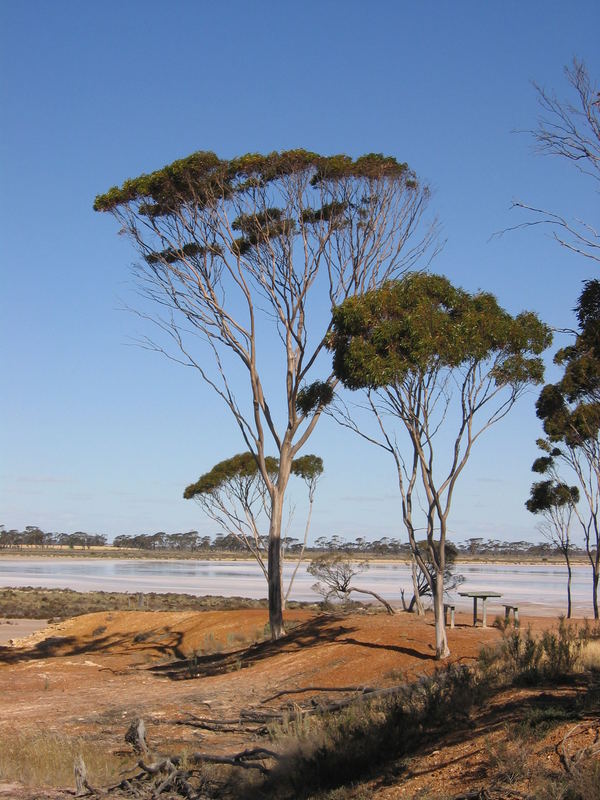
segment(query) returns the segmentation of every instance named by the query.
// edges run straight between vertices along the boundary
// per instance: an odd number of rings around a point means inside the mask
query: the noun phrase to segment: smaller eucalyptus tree
[[[253,453],[245,452],[218,463],[211,470],[185,489],[183,498],[195,500],[206,514],[218,524],[226,533],[234,536],[249,552],[258,563],[268,583],[268,535],[270,516],[269,493]],[[308,494],[308,510],[302,545],[284,597],[284,604],[288,600],[290,592],[305,550],[311,521],[315,490],[319,479],[323,472],[323,462],[320,457],[309,454],[292,461],[291,474],[304,480]],[[267,455],[263,465],[271,477],[277,476],[279,466],[278,459]]]
[[[543,364],[539,354],[551,343],[551,331],[530,311],[513,317],[500,307],[491,293],[471,294],[454,287],[446,277],[416,272],[358,297],[349,298],[333,311],[333,330],[328,339],[335,374],[349,390],[362,390],[379,432],[372,435],[362,430],[355,416],[339,406],[332,412],[342,424],[389,452],[395,461],[402,504],[403,520],[416,563],[427,580],[433,598],[436,635],[436,658],[449,656],[444,617],[444,576],[446,569],[446,536],[450,509],[457,480],[468,462],[473,446],[482,433],[507,415],[525,388],[543,380]],[[423,491],[423,511],[426,535],[425,554],[417,541],[413,505],[417,486]]]
[[[579,499],[579,489],[575,486],[569,486],[560,479],[556,467],[555,459],[563,453],[542,438],[536,443],[547,454],[535,460],[531,471],[548,476],[547,480],[536,482],[531,486],[530,495],[525,504],[528,511],[535,514],[541,514],[545,520],[538,526],[545,538],[554,544],[564,557],[567,568],[567,618],[571,618],[572,612],[571,583],[572,579],[571,556],[572,549],[571,530],[571,520]]]

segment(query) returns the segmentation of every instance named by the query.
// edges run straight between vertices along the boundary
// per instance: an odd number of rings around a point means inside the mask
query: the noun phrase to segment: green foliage
[[[332,594],[344,600],[348,595],[348,589],[354,577],[369,569],[369,561],[358,562],[350,559],[348,555],[340,553],[335,554],[325,553],[313,558],[307,568],[307,572],[319,581],[313,588],[327,599]]]
[[[578,448],[598,438],[600,431],[600,280],[586,282],[576,309],[580,330],[574,345],[558,351],[554,362],[564,367],[564,375],[558,383],[544,386],[536,405],[537,416],[543,421],[545,431],[552,441],[564,441],[569,447]]]
[[[194,483],[187,486],[183,495],[185,499],[191,499],[199,495],[207,495],[222,489],[233,480],[240,479],[261,479],[257,458],[251,452],[245,452],[234,456],[215,465],[209,472],[204,474]],[[320,457],[310,454],[292,460],[291,473],[310,483],[323,473],[323,461]],[[275,480],[279,467],[279,460],[273,457],[267,456],[265,460],[266,469],[271,479]]]
[[[487,293],[470,294],[454,287],[444,276],[413,273],[401,280],[387,283],[381,288],[347,300],[333,311],[333,330],[327,345],[334,353],[334,371],[347,387],[354,389],[368,387],[374,388],[401,382],[408,373],[424,374],[439,367],[455,368],[466,363],[477,363],[495,357],[494,378],[497,385],[539,383],[543,375],[543,366],[539,355],[551,342],[550,330],[533,313],[524,313],[514,318],[500,307],[494,297]]]
[[[306,415],[314,411],[319,410],[327,405],[333,400],[334,392],[330,384],[317,380],[311,384],[300,389],[297,395],[296,402],[297,410]]]
[[[579,500],[579,489],[575,486],[570,487],[564,483],[553,480],[549,480],[534,483],[531,488],[529,498],[525,503],[527,510],[533,513],[542,513],[549,510],[569,505],[574,506]],[[534,462],[533,470],[541,472],[546,471],[541,469],[536,469],[536,464],[539,468],[539,462],[547,462],[549,459],[541,457]]]
[[[325,204],[319,209],[308,208],[303,210],[301,217],[303,223],[308,224],[326,222],[333,220],[343,223],[344,217],[344,213],[348,207],[348,203],[341,201],[332,201],[331,203]]]
[[[220,251],[216,244],[209,248],[202,247],[196,243],[191,242],[184,245],[179,249],[168,248],[159,252],[153,252],[146,254],[145,259],[148,264],[166,263],[171,264],[181,261],[187,258],[201,257],[210,252],[217,255]]]
[[[218,463],[207,473],[201,476],[198,481],[186,487],[184,494],[184,499],[191,499],[197,495],[208,494],[220,489],[228,482],[236,478],[253,478],[259,475],[258,465],[255,457],[250,451],[235,456]],[[275,477],[279,466],[278,460],[272,457],[267,457],[264,462],[269,474]]]
[[[323,473],[323,460],[319,457],[312,454],[308,454],[292,461],[291,471],[295,476],[300,477],[307,481],[312,481]]]
[[[291,175],[306,175],[314,187],[346,179],[388,180],[402,181],[407,189],[416,189],[418,184],[415,177],[406,164],[380,154],[368,154],[354,160],[346,155],[325,156],[299,149],[267,154],[249,154],[229,160],[219,159],[213,152],[199,151],[149,174],[125,181],[121,187],[113,187],[107,192],[96,197],[93,208],[97,211],[113,211],[122,206],[139,203],[138,212],[151,217],[164,216],[187,204],[203,207],[264,185]],[[339,209],[333,204],[315,212],[315,218],[304,220],[310,222],[336,215]]]
[[[232,229],[241,231],[243,236],[235,240],[234,244],[238,254],[243,255],[253,247],[272,242],[279,238],[292,235],[296,232],[295,220],[284,218],[281,209],[275,208],[269,208],[263,212],[255,214],[244,214],[237,217],[232,224]]]

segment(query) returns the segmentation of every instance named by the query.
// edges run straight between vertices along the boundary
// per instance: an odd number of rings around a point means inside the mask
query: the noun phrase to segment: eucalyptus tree
[[[530,495],[525,504],[529,512],[543,515],[544,521],[539,527],[543,535],[554,544],[564,557],[567,568],[567,618],[571,618],[572,609],[571,586],[572,577],[571,558],[572,547],[571,532],[571,520],[579,499],[579,490],[577,486],[569,486],[560,478],[556,466],[556,459],[562,457],[562,451],[541,438],[537,445],[546,453],[534,461],[532,470],[537,473],[546,475],[547,479],[533,483],[530,491]]]
[[[354,159],[344,155],[325,157],[301,149],[268,155],[250,154],[227,161],[209,152],[198,152],[150,174],[134,178],[96,198],[95,210],[112,213],[142,258],[136,269],[142,293],[156,305],[150,315],[175,346],[169,349],[162,341],[146,341],[148,345],[197,370],[202,379],[217,393],[237,423],[246,447],[255,457],[269,496],[269,619],[273,638],[283,635],[281,564],[281,530],[284,499],[293,461],[307,443],[337,382],[332,374],[322,381],[315,381],[330,324],[330,308],[351,296],[367,291],[419,264],[435,247],[435,223],[424,223],[429,193],[405,163],[375,153]],[[279,463],[276,476],[268,471],[267,451],[275,451]]]
[[[466,465],[474,444],[485,431],[507,415],[527,385],[541,383],[544,370],[540,354],[551,342],[551,331],[530,311],[513,317],[501,308],[491,293],[470,294],[453,286],[447,278],[438,275],[414,273],[358,297],[350,298],[333,310],[333,331],[328,340],[335,374],[350,390],[364,390],[365,405],[375,419],[377,434],[363,430],[356,416],[340,405],[333,412],[340,422],[390,453],[395,462],[402,505],[402,514],[413,556],[430,589],[434,604],[437,659],[449,655],[443,612],[447,524],[456,483]],[[415,500],[419,486],[423,493],[426,542],[424,549],[416,539]]]
[[[251,452],[244,452],[218,463],[194,483],[187,486],[184,492],[184,499],[194,499],[208,516],[217,523],[226,534],[231,534],[244,546],[257,562],[268,583],[268,539],[270,504],[268,492],[256,459]],[[284,597],[284,604],[288,598],[306,547],[311,520],[315,492],[318,481],[323,472],[323,460],[316,455],[308,454],[292,460],[291,474],[304,480],[308,495],[308,509],[302,545]],[[265,466],[272,480],[276,478],[279,466],[277,459],[267,455],[265,459]]]
[[[563,376],[557,383],[544,386],[536,405],[537,415],[542,421],[549,445],[555,445],[547,456],[538,459],[540,472],[545,464],[546,470],[560,464],[571,469],[576,476],[582,502],[573,509],[583,529],[586,551],[592,570],[592,600],[595,619],[599,619],[598,588],[600,580],[600,280],[586,281],[575,310],[579,325],[579,331],[573,344],[558,351],[555,356],[555,362],[564,369]]]

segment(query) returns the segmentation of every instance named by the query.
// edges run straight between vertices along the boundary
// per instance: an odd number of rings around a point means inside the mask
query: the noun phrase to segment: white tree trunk
[[[436,577],[433,597],[434,603],[435,628],[436,650],[436,659],[440,660],[447,658],[450,654],[447,639],[444,610],[444,589],[443,572],[436,571]]]

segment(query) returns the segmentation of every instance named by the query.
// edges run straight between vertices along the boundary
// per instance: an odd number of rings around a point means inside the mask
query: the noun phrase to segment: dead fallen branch
[[[338,711],[356,703],[370,701],[375,699],[399,694],[406,689],[407,683],[381,689],[375,689],[367,687],[353,687],[349,690],[359,692],[349,697],[329,703],[318,703],[313,701],[310,706],[300,707],[296,705],[292,708],[274,710],[250,708],[241,710],[239,716],[235,718],[218,719],[204,717],[190,716],[182,720],[163,720],[162,723],[182,725],[208,730],[214,732],[246,732],[260,735],[268,733],[269,725],[294,722],[311,715],[325,714]],[[289,693],[299,692],[305,690],[289,690]],[[321,687],[320,691],[332,691]],[[287,692],[280,692],[276,696],[281,696]]]
[[[361,588],[353,586],[349,586],[347,590],[349,594],[351,592],[356,592],[370,595],[380,602],[385,607],[388,614],[391,615],[395,615],[395,609],[382,597],[374,591]]]
[[[343,693],[347,692],[366,693],[375,691],[372,687],[364,686],[336,687],[307,686],[307,687],[292,689],[285,689],[261,700],[261,704],[267,703],[286,695],[296,694],[310,692],[336,692]]]
[[[581,722],[569,729],[559,744],[557,745],[556,750],[565,769],[568,773],[572,773],[584,759],[593,757],[600,754],[600,721],[590,719]],[[583,747],[571,751],[570,744],[576,734],[580,733],[586,729],[595,729],[594,742]]]

